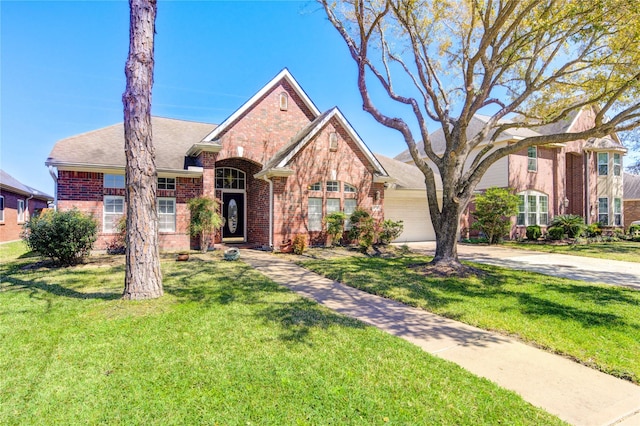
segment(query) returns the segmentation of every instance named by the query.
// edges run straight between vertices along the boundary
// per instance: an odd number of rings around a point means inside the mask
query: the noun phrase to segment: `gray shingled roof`
[[[498,141],[510,140],[514,138],[522,138],[536,136],[540,134],[528,128],[513,128],[502,133],[498,139]],[[467,137],[471,138],[482,130],[490,117],[482,115],[476,115],[470,120],[467,132]],[[445,151],[446,143],[443,130],[441,128],[433,132],[429,137],[434,151],[436,154],[441,154]],[[408,149],[395,157],[395,159],[404,162],[413,161]],[[418,151],[421,157],[425,157],[426,155],[421,142],[417,143]],[[501,122],[508,123],[512,121],[506,120],[501,120]]]
[[[1,187],[9,191],[29,196],[47,201],[51,201],[55,198],[47,194],[38,190],[23,184],[3,170],[0,169],[0,187]]]
[[[124,140],[124,127],[122,122],[114,125],[61,140],[55,144],[46,163],[55,166],[77,164],[113,167],[125,167]],[[185,170],[185,154],[192,145],[202,141],[216,126],[215,124],[194,122],[158,117],[152,117],[153,142],[156,152],[156,167],[160,170]]]
[[[603,151],[617,151],[626,152],[627,150],[617,142],[610,138],[606,137],[604,138],[590,138],[584,146],[584,150]]]
[[[401,161],[387,157],[381,154],[375,154],[376,157],[390,176],[396,180],[394,183],[396,189],[409,189],[424,190],[426,189],[425,178],[421,171],[414,165],[405,163]],[[438,189],[441,189],[441,184],[437,178],[436,182]]]
[[[623,196],[625,200],[640,200],[640,176],[628,173],[624,173],[623,190]]]

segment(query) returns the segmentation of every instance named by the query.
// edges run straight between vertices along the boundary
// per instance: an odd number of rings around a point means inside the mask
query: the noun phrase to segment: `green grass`
[[[16,253],[0,262],[0,372],[0,424],[18,425],[135,424],[305,425],[342,424],[560,424],[558,419],[524,402],[520,397],[472,374],[455,365],[429,355],[409,343],[351,319],[336,314],[277,285],[243,263],[223,261],[211,255],[192,255],[189,262],[175,262],[168,255],[163,261],[165,297],[150,301],[128,302],[120,299],[123,283],[122,257],[96,256],[86,264],[63,269],[48,268]]]
[[[362,290],[389,298],[485,329],[516,336],[545,349],[568,356],[582,363],[618,377],[640,383],[640,292],[615,286],[594,285],[532,273],[484,265],[473,265],[486,273],[484,277],[454,278],[426,277],[410,266],[428,261],[430,258],[410,254],[402,257],[382,259],[357,256],[343,256],[330,259],[303,261],[304,266],[326,276]]]
[[[616,242],[609,242],[569,245],[537,244],[517,243],[511,242],[505,243],[506,246],[521,249],[552,253],[573,255],[631,262],[640,262],[640,242],[622,241]]]

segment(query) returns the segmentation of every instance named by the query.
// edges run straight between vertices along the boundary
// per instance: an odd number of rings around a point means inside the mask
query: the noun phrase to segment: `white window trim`
[[[598,197],[598,222],[603,226],[609,226],[610,224],[610,219],[609,221],[610,215],[610,208],[609,197]],[[600,207],[600,201],[602,200],[606,200],[607,205],[606,210],[606,212],[601,212]],[[606,214],[607,218],[607,219],[606,223],[602,223],[601,219],[600,221],[600,216]]]
[[[125,197],[123,196],[105,195],[103,199],[103,224],[102,229],[104,234],[112,234],[117,233],[117,229],[110,229],[112,228],[107,229],[107,216],[115,218],[119,213],[106,212],[106,203],[107,199],[122,199],[123,211],[119,216],[120,217],[124,216],[125,212],[126,212]]]
[[[158,232],[163,233],[176,233],[176,218],[177,214],[176,205],[176,198],[170,197],[158,197],[157,201],[158,205],[157,204],[158,218]],[[161,229],[161,223],[160,219],[162,217],[173,217],[173,230],[165,230]],[[160,213],[160,201],[171,201],[173,205],[173,213]]]
[[[347,215],[344,226],[345,226],[345,230],[351,230],[352,226],[350,219],[351,216],[357,207],[357,200],[354,198],[345,198],[343,202],[344,208],[343,207],[343,212]],[[347,212],[346,209],[347,205],[347,201],[350,201],[351,199],[354,203],[352,212]]]
[[[307,204],[307,220],[308,230],[311,232],[315,232],[322,231],[323,208],[324,204],[323,202],[323,198],[319,197],[309,197]],[[315,226],[317,222],[317,226],[312,227],[312,213],[310,208],[311,206],[311,200],[318,200],[320,201],[319,205],[320,209],[320,213],[313,213],[314,221]],[[316,220],[316,217],[319,217],[319,220]]]
[[[528,191],[523,191],[516,194],[518,196],[524,196],[524,211],[520,211],[520,204],[518,210],[516,217],[516,226],[524,226],[524,227],[532,225],[547,226],[549,221],[549,196],[546,194],[538,191],[532,190],[526,190]],[[529,196],[536,196],[536,213],[529,212]],[[547,205],[547,212],[540,212],[540,207],[542,203],[540,201],[541,197],[545,197]],[[520,214],[524,214],[524,224],[518,224],[518,217]],[[529,219],[529,215],[533,215],[534,213],[536,218],[535,223],[530,223]],[[546,214],[546,223],[541,223],[541,216]]]
[[[613,226],[623,226],[624,222],[623,221],[623,202],[622,198],[616,197],[614,198],[613,209],[613,218],[614,216]],[[619,220],[616,219],[619,218]]]
[[[608,176],[609,174],[609,153],[607,152],[598,152],[596,158],[597,156],[597,170],[598,176]],[[606,156],[606,161],[601,163],[600,158],[601,154]],[[601,173],[601,169],[600,171],[601,166],[606,166],[606,173]]]
[[[174,177],[158,177],[157,180],[158,189],[165,190],[169,190],[171,191],[176,190],[177,183],[177,179]],[[164,184],[165,188],[160,188],[160,179],[164,179]],[[173,188],[169,188],[167,187],[170,183],[169,184],[169,180],[173,180],[172,181]]]
[[[622,155],[618,153],[614,153],[613,156],[613,176],[620,177],[622,173]],[[616,160],[617,157],[617,162]]]
[[[247,182],[246,173],[239,169],[231,167],[220,167],[215,169],[214,176],[214,182],[215,189],[226,191],[246,191],[247,187]],[[237,177],[231,177],[231,182],[229,186],[233,186],[234,182],[236,184],[236,188],[226,187],[224,181],[229,179],[229,176],[225,177],[224,171],[233,171],[237,172]],[[218,178],[218,171],[223,170],[223,174],[222,178]],[[223,183],[222,187],[218,185],[218,180],[223,178]]]
[[[124,189],[126,184],[125,183],[125,177],[124,175],[114,174],[109,174],[105,173],[103,176],[103,187],[106,188]],[[108,186],[108,177],[114,177],[122,178],[122,186],[115,185],[113,186]],[[109,185],[111,185],[111,182],[109,182]]]
[[[326,192],[329,193],[340,193],[340,182],[336,180],[331,180],[333,181],[327,181],[326,184]]]
[[[4,223],[5,217],[4,218],[5,202],[5,198],[4,196],[0,196],[1,203],[0,214],[0,223]]]
[[[25,221],[25,200],[21,199],[17,199],[17,223],[24,223]]]
[[[538,149],[538,147],[537,146],[531,146],[527,148],[527,168],[528,172],[537,172]],[[532,148],[535,152],[535,157],[533,157],[529,156],[529,152]],[[531,166],[533,163],[533,169]]]

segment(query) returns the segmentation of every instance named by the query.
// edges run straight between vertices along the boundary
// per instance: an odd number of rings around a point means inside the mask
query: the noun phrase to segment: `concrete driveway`
[[[499,246],[493,246],[470,244],[458,244],[458,252],[460,259],[471,261],[522,270],[536,272],[557,277],[629,287],[640,291],[640,263],[617,261],[570,255],[545,253],[526,250],[521,250]],[[435,251],[435,242],[412,242],[406,243],[412,250],[429,255],[433,255]]]

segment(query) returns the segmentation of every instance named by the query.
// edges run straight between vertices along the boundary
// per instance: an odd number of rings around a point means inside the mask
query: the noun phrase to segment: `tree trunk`
[[[458,210],[458,205],[452,201],[448,200],[443,200],[442,212],[440,214],[439,226],[436,226],[435,232],[436,234],[436,248],[434,258],[431,264],[438,265],[444,265],[448,267],[454,266],[455,267],[461,266],[458,258],[457,249],[457,242],[460,212]]]
[[[155,152],[152,141],[151,114],[151,91],[153,82],[155,17],[156,19],[156,0],[130,0],[130,41],[129,54],[125,69],[127,83],[125,92],[123,96],[126,166],[127,233],[125,286],[123,299],[145,299],[161,297],[163,293],[162,280],[159,258],[157,209],[156,204],[157,178],[155,162]]]

